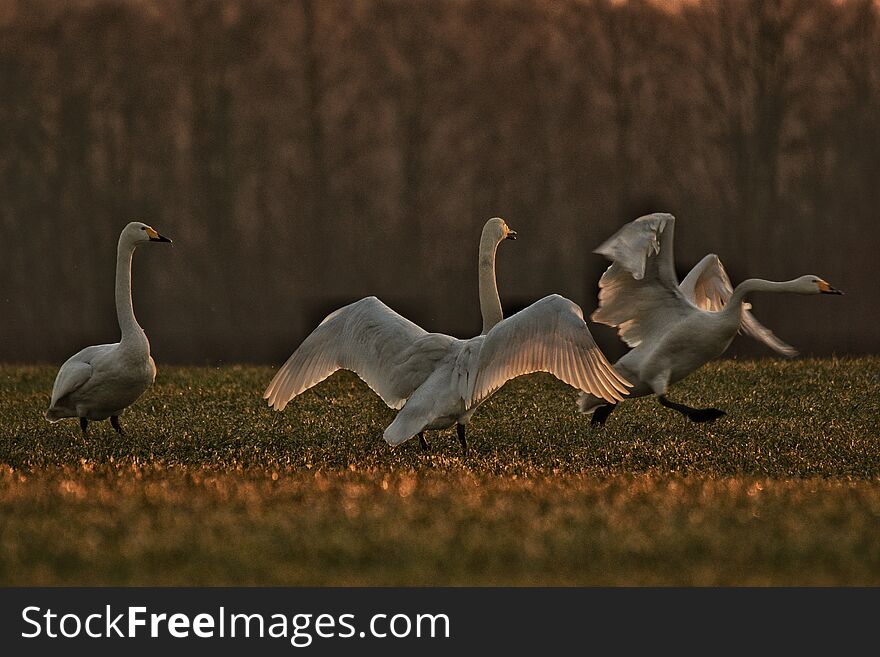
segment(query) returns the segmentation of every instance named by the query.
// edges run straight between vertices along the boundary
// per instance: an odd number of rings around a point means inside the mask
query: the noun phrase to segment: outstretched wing
[[[714,254],[708,254],[689,272],[680,285],[681,293],[699,308],[713,312],[720,311],[731,297],[733,292],[733,286],[718,256]]]
[[[291,399],[325,379],[340,368],[354,371],[392,408],[398,409],[433,370],[437,361],[443,357],[454,339],[440,334],[429,333],[395,312],[375,297],[367,297],[333,312],[309,335],[278,371],[263,394],[270,406],[281,412]]]
[[[687,274],[680,287],[683,294],[699,308],[710,311],[720,311],[733,295],[733,286],[718,256],[714,254],[708,254]],[[797,355],[797,350],[781,340],[759,322],[750,311],[748,304],[744,304],[740,329],[745,334],[763,343],[783,356],[790,357]]]
[[[594,341],[584,321],[581,309],[571,301],[558,295],[550,295],[497,324],[486,336],[479,354],[478,369],[469,398],[468,407],[473,406],[499,388],[507,381],[521,375],[541,371],[550,373],[568,384],[612,402],[621,401],[629,383],[614,371]]]
[[[743,312],[741,324],[740,328],[743,333],[765,344],[772,349],[782,355],[789,358],[799,355],[797,350],[780,339],[771,331],[762,325],[747,308]]]
[[[653,213],[639,218],[625,225],[594,251],[615,263],[638,281],[646,278],[659,280],[668,286],[677,285],[677,280],[674,268],[673,253],[674,228],[675,218],[669,213]]]
[[[675,272],[673,257],[674,216],[663,213],[655,213],[635,220],[626,225],[594,251],[613,261],[599,281],[599,306],[591,317],[594,321],[616,327],[621,338],[631,347],[635,347],[650,336],[665,332],[671,324],[681,319],[693,310],[693,305],[681,294]]]

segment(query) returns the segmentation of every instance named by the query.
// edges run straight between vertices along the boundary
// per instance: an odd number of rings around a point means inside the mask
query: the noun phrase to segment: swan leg
[[[664,395],[658,395],[658,400],[662,406],[675,410],[683,414],[691,421],[701,423],[715,420],[725,415],[725,411],[714,408],[696,409],[685,405],[670,401]]]
[[[616,409],[617,404],[603,404],[605,405],[598,406],[593,413],[591,421],[591,425],[596,425],[603,426],[612,412]]]
[[[462,447],[464,455],[468,453],[468,447],[466,439],[465,430],[465,425],[457,423],[456,426],[457,434]]]
[[[424,431],[418,433],[419,440],[421,447],[423,451],[427,451],[429,449],[429,445],[424,435]]]
[[[88,419],[84,417],[79,417],[80,426],[83,436],[88,436],[88,423],[89,423]]]
[[[110,416],[110,422],[115,431],[119,434],[124,436],[124,433],[120,425],[118,416]]]

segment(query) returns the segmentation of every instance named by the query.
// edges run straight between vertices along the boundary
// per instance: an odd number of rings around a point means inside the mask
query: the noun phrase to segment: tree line
[[[117,234],[129,219],[146,221],[176,241],[172,249],[144,248],[135,256],[134,304],[159,360],[185,362],[280,361],[330,309],[372,293],[425,328],[468,337],[480,331],[475,269],[479,230],[486,219],[500,214],[521,236],[498,251],[499,288],[508,313],[550,292],[562,292],[592,312],[603,261],[591,251],[621,224],[649,211],[672,211],[678,218],[676,251],[682,275],[707,252],[718,252],[735,282],[750,276],[784,279],[815,273],[850,293],[841,300],[755,299],[758,317],[802,350],[819,354],[869,352],[880,347],[874,260],[880,241],[880,8],[871,0],[727,0],[668,3],[628,0],[0,0],[0,360],[59,360],[81,345],[115,340],[112,278]],[[601,343],[620,352],[612,332],[598,328]],[[742,354],[766,354],[743,344]]]

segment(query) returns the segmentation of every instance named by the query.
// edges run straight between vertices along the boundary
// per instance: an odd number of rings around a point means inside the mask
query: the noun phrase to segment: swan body
[[[144,393],[155,379],[156,367],[147,347],[145,359],[128,345],[116,343],[88,347],[74,355],[63,364],[53,387],[51,404],[46,414],[47,420],[56,421],[68,417],[78,417],[90,420],[105,420],[112,416],[118,416]]]
[[[525,373],[548,371],[567,383],[613,402],[622,399],[627,382],[617,375],[593,341],[578,305],[558,295],[548,296],[504,320],[495,278],[495,255],[499,242],[517,237],[501,218],[492,218],[485,225],[480,240],[479,291],[484,333],[467,341],[427,331],[396,313],[375,297],[365,298],[331,313],[302,343],[275,375],[264,394],[270,406],[281,412],[289,401],[341,368],[355,371],[390,407],[400,411],[382,437],[393,446],[420,435],[427,429],[444,429],[456,425],[465,450],[464,427],[478,406],[508,380]]]
[[[625,396],[634,397],[656,394],[662,404],[680,411],[695,421],[708,421],[724,414],[716,409],[692,409],[665,399],[668,387],[684,378],[709,361],[722,355],[739,331],[747,334],[787,357],[796,356],[796,351],[759,323],[752,314],[746,296],[755,292],[811,294],[841,294],[821,278],[811,275],[784,282],[748,279],[734,289],[720,259],[714,254],[706,255],[679,285],[673,263],[674,216],[657,213],[642,217],[626,225],[596,250],[613,262],[600,279],[599,308],[591,315],[594,321],[617,327],[620,336],[632,349],[615,363],[615,370],[634,384]],[[580,394],[578,404],[582,413],[596,413],[594,423],[603,423],[614,406],[592,394]]]
[[[85,434],[88,421],[111,418],[114,428],[119,432],[118,416],[141,396],[154,381],[156,369],[146,334],[135,319],[131,296],[131,262],[134,251],[138,245],[149,242],[171,242],[152,228],[139,222],[131,222],[120,233],[117,251],[116,284],[116,306],[121,335],[120,342],[87,347],[69,358],[58,371],[53,387],[50,405],[44,417],[52,422],[69,417],[79,417],[82,429]]]

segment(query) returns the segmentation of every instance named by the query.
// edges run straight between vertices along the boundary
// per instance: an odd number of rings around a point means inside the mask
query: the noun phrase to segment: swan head
[[[133,245],[136,245],[149,242],[165,242],[170,243],[172,240],[159,234],[155,229],[148,225],[141,222],[134,221],[128,224],[123,230],[120,239],[124,240]]]
[[[822,278],[814,275],[807,275],[799,278],[794,281],[797,292],[805,294],[827,294],[842,295],[843,292],[835,288]]]
[[[488,220],[485,225],[483,231],[483,235],[491,237],[496,244],[506,239],[517,240],[517,233],[508,226],[505,220],[499,217],[495,217]]]

